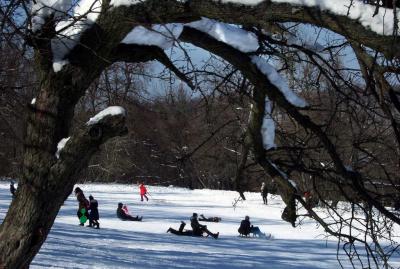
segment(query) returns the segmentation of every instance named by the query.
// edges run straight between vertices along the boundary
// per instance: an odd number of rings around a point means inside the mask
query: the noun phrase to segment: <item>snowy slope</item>
[[[246,193],[247,201],[238,203],[235,210],[231,203],[238,197],[237,193],[228,191],[202,190],[191,191],[186,189],[149,186],[150,202],[140,202],[137,185],[111,185],[92,184],[88,185],[80,185],[87,197],[91,194],[99,201],[101,230],[78,226],[78,220],[76,216],[77,204],[75,197],[71,195],[61,209],[55,223],[47,240],[33,262],[31,268],[189,268],[339,268],[336,258],[336,242],[324,240],[324,233],[311,222],[305,222],[301,227],[293,228],[279,218],[284,206],[278,197],[269,197],[270,205],[264,206],[261,197],[258,193]],[[187,221],[189,227],[189,218],[193,212],[210,216],[218,216],[222,218],[222,223],[206,223],[211,231],[220,233],[219,239],[176,236],[165,232],[170,226],[177,229],[181,220]],[[270,240],[254,238],[238,238],[237,231],[240,221],[245,215],[249,215],[253,224],[259,226],[262,231],[274,234],[274,239]],[[132,215],[144,215],[143,222],[124,222],[117,219],[115,213],[118,202],[127,203]],[[1,182],[0,187],[0,222],[4,217],[11,199],[8,182]],[[346,268],[351,268],[345,256],[340,256]]]

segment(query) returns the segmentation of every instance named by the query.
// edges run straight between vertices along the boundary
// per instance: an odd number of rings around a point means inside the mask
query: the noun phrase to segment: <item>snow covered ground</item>
[[[62,207],[47,240],[33,262],[31,268],[189,268],[310,268],[339,268],[336,253],[336,241],[326,241],[325,233],[312,222],[306,220],[301,227],[293,228],[279,218],[284,207],[279,197],[269,197],[269,205],[263,205],[259,193],[246,193],[247,201],[237,203],[236,209],[231,205],[238,196],[237,192],[210,190],[190,190],[182,188],[148,186],[150,202],[140,202],[137,185],[106,184],[80,184],[87,198],[91,194],[99,201],[100,230],[80,226],[76,216],[77,204],[76,198],[72,194]],[[189,219],[193,212],[207,216],[218,216],[222,218],[221,223],[205,223],[212,232],[220,232],[220,239],[177,236],[166,232],[169,227],[178,229],[181,219],[188,223],[187,228],[190,228]],[[237,231],[240,221],[248,214],[252,223],[260,227],[263,232],[272,233],[274,238],[270,240],[255,238],[239,238]],[[115,213],[118,202],[126,203],[132,215],[143,215],[143,222],[123,222],[116,218]],[[11,200],[8,182],[0,182],[0,223],[4,218]],[[339,255],[345,269],[351,267],[345,256]],[[400,267],[400,259],[395,265]]]

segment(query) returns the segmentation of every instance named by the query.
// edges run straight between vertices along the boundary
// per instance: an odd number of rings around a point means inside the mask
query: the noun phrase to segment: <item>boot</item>
[[[214,239],[217,239],[219,235],[219,232],[217,232],[217,233],[212,235]]]

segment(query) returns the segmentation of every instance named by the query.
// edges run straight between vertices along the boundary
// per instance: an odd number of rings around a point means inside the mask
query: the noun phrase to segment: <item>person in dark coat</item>
[[[88,220],[89,218],[88,210],[90,206],[90,205],[89,201],[86,199],[84,194],[82,190],[78,187],[76,187],[74,193],[75,191],[75,195],[79,203],[78,212],[77,210],[77,215],[80,221],[80,224],[78,225],[82,226],[85,224],[83,223],[81,218],[84,214]]]
[[[268,193],[268,189],[265,183],[266,182],[262,182],[261,189],[260,188],[261,194],[261,195],[263,199],[264,204],[267,204],[268,200],[267,199]]]
[[[141,221],[142,219],[142,217],[137,216],[135,217],[131,216],[127,211],[125,205],[125,211],[124,209],[124,205],[122,203],[118,203],[118,207],[116,213],[118,218],[124,221]]]
[[[10,184],[10,193],[12,194],[12,198],[15,198],[16,194],[16,189],[14,185],[14,181],[11,181]]]
[[[181,226],[180,224],[179,230],[176,230],[170,227],[167,231],[167,233],[169,232],[176,235],[190,236],[194,236],[193,231],[191,230],[185,230],[184,232],[184,228],[186,224],[185,222],[181,221]]]
[[[89,218],[89,227],[94,227],[97,229],[99,229],[99,224],[98,219],[99,221],[98,203],[96,199],[91,195],[89,197],[90,204],[89,211],[90,209]]]
[[[198,216],[197,213],[193,213],[192,217],[190,218],[192,230],[193,230],[193,235],[198,236],[202,236],[204,232],[208,234],[206,235],[210,235],[214,238],[217,239],[219,235],[219,232],[215,234],[211,232],[208,230],[206,225],[201,225],[198,220]]]
[[[264,232],[263,234],[259,228],[259,227],[251,225],[249,218],[249,216],[245,216],[245,219],[241,221],[240,227],[239,227],[238,231],[241,236],[246,236],[246,237],[251,233],[254,235],[258,235],[259,237],[264,236],[264,237],[266,236]]]

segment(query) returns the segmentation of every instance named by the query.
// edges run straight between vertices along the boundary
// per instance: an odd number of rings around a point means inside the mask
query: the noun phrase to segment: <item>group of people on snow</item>
[[[77,213],[80,223],[79,225],[83,226],[88,219],[89,223],[88,227],[100,228],[99,220],[98,201],[91,195],[89,196],[89,200],[87,200],[82,190],[77,186],[74,191],[78,204],[78,209]],[[202,236],[205,234],[214,238],[217,239],[220,232],[214,233],[207,229],[207,225],[200,224],[199,221],[218,222],[222,221],[220,217],[205,217],[202,213],[200,220],[197,213],[194,213],[190,219],[190,223],[192,230],[184,230],[186,224],[183,220],[178,230],[171,228],[171,227],[166,231],[176,235],[197,236]],[[241,236],[247,236],[250,234],[261,236],[266,234],[262,233],[259,228],[250,224],[249,217],[247,216],[242,221],[238,231]],[[132,216],[129,212],[128,207],[121,202],[119,202],[116,212],[117,217],[121,220],[126,221],[141,221],[143,217],[141,216]],[[147,189],[142,182],[139,186],[139,191],[142,202],[144,197],[148,202]]]
[[[77,215],[79,219],[80,223],[79,225],[84,226],[84,225],[88,219],[89,223],[88,227],[93,227],[99,229],[100,227],[99,220],[98,201],[91,195],[89,196],[89,200],[87,200],[82,190],[77,186],[74,191],[76,197],[78,202],[78,208]],[[126,221],[141,221],[143,217],[135,216],[130,215],[129,211],[127,206],[120,202],[117,207],[116,214],[119,219]],[[147,193],[148,195],[147,189],[143,183],[139,184],[139,189],[141,200],[142,202],[144,197],[148,201]],[[13,193],[11,189],[13,187],[13,183],[10,187],[10,191]],[[15,193],[15,187],[14,190]]]
[[[174,229],[170,227],[167,231],[167,233],[171,233],[176,235],[191,236],[202,236],[205,234],[214,238],[217,239],[219,235],[219,232],[215,233],[211,232],[206,225],[199,224],[198,214],[194,212],[191,218],[190,217],[190,222],[192,230],[184,230],[186,223],[182,220],[178,230]],[[261,232],[259,227],[251,225],[249,216],[246,216],[244,220],[242,220],[240,226],[238,230],[240,236],[244,236],[246,237],[250,235],[261,237],[268,238],[265,233]],[[219,218],[219,220],[213,222],[218,222],[222,219]]]
[[[88,227],[92,227],[98,229],[100,228],[99,219],[98,203],[96,199],[91,195],[89,196],[89,200],[87,200],[82,190],[78,187],[76,187],[74,191],[79,204],[78,208],[77,215],[80,221],[79,225],[84,226],[85,222],[89,219],[89,223]]]

